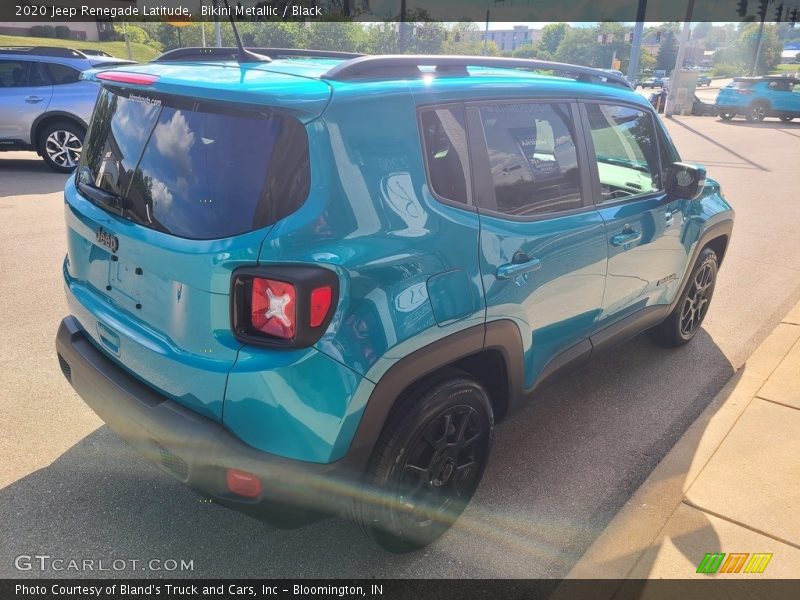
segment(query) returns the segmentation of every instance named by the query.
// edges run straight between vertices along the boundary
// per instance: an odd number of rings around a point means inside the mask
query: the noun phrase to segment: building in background
[[[535,44],[541,38],[542,30],[529,28],[527,25],[517,25],[510,29],[500,29],[490,30],[481,34],[481,41],[486,40],[488,35],[488,41],[493,41],[501,52],[512,52],[522,46]]]

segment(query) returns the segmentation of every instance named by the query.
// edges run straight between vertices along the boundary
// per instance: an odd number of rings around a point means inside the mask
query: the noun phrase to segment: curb
[[[565,579],[625,579],[658,537],[662,529],[682,503],[685,495],[757,393],[800,337],[800,303],[791,310],[724,387],[672,448],[569,572]]]

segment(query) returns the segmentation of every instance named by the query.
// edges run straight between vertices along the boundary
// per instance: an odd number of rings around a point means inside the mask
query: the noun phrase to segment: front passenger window
[[[599,104],[587,104],[586,106],[597,163],[603,202],[637,197],[661,190],[663,187],[655,132],[650,114],[634,108],[623,106]]]

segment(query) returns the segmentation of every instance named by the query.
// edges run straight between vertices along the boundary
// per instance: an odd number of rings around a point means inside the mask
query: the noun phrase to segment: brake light
[[[330,286],[317,287],[311,292],[310,303],[310,327],[318,327],[322,324],[326,317],[330,308],[332,300],[332,290]]]
[[[749,89],[744,88],[740,88],[736,91],[741,95],[752,95],[753,93],[753,91]]]
[[[159,76],[148,74],[124,72],[120,71],[105,71],[97,74],[96,78],[102,81],[107,81],[140,85],[151,85],[159,80]]]
[[[256,331],[283,339],[290,340],[294,337],[296,329],[296,293],[295,288],[292,284],[264,278],[254,278],[252,282],[251,315],[251,325]]]
[[[339,277],[333,269],[301,264],[283,264],[238,268],[232,276],[231,299],[231,327],[236,338],[245,343],[273,347],[293,348],[308,347],[316,343],[327,330],[333,318],[339,295]]]

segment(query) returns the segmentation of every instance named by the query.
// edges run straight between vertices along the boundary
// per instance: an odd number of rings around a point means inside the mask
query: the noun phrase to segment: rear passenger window
[[[631,198],[658,191],[662,188],[660,166],[655,132],[651,116],[646,112],[626,106],[595,104],[587,104],[586,108],[597,162],[603,200],[608,201]]]
[[[503,214],[524,217],[576,209],[582,206],[580,179],[573,126],[568,104],[525,103],[521,104],[498,104],[480,107],[480,115],[486,140],[497,207],[488,207]]]
[[[469,170],[469,160],[464,111],[462,106],[426,110],[421,116],[424,146],[431,188],[436,195],[447,200],[466,204],[470,203],[468,196],[467,177]]]
[[[46,67],[50,76],[50,80],[53,85],[59,85],[73,83],[79,81],[80,71],[64,65],[53,63],[46,64]]]
[[[32,61],[0,60],[0,87],[30,87],[47,85],[39,64]]]

